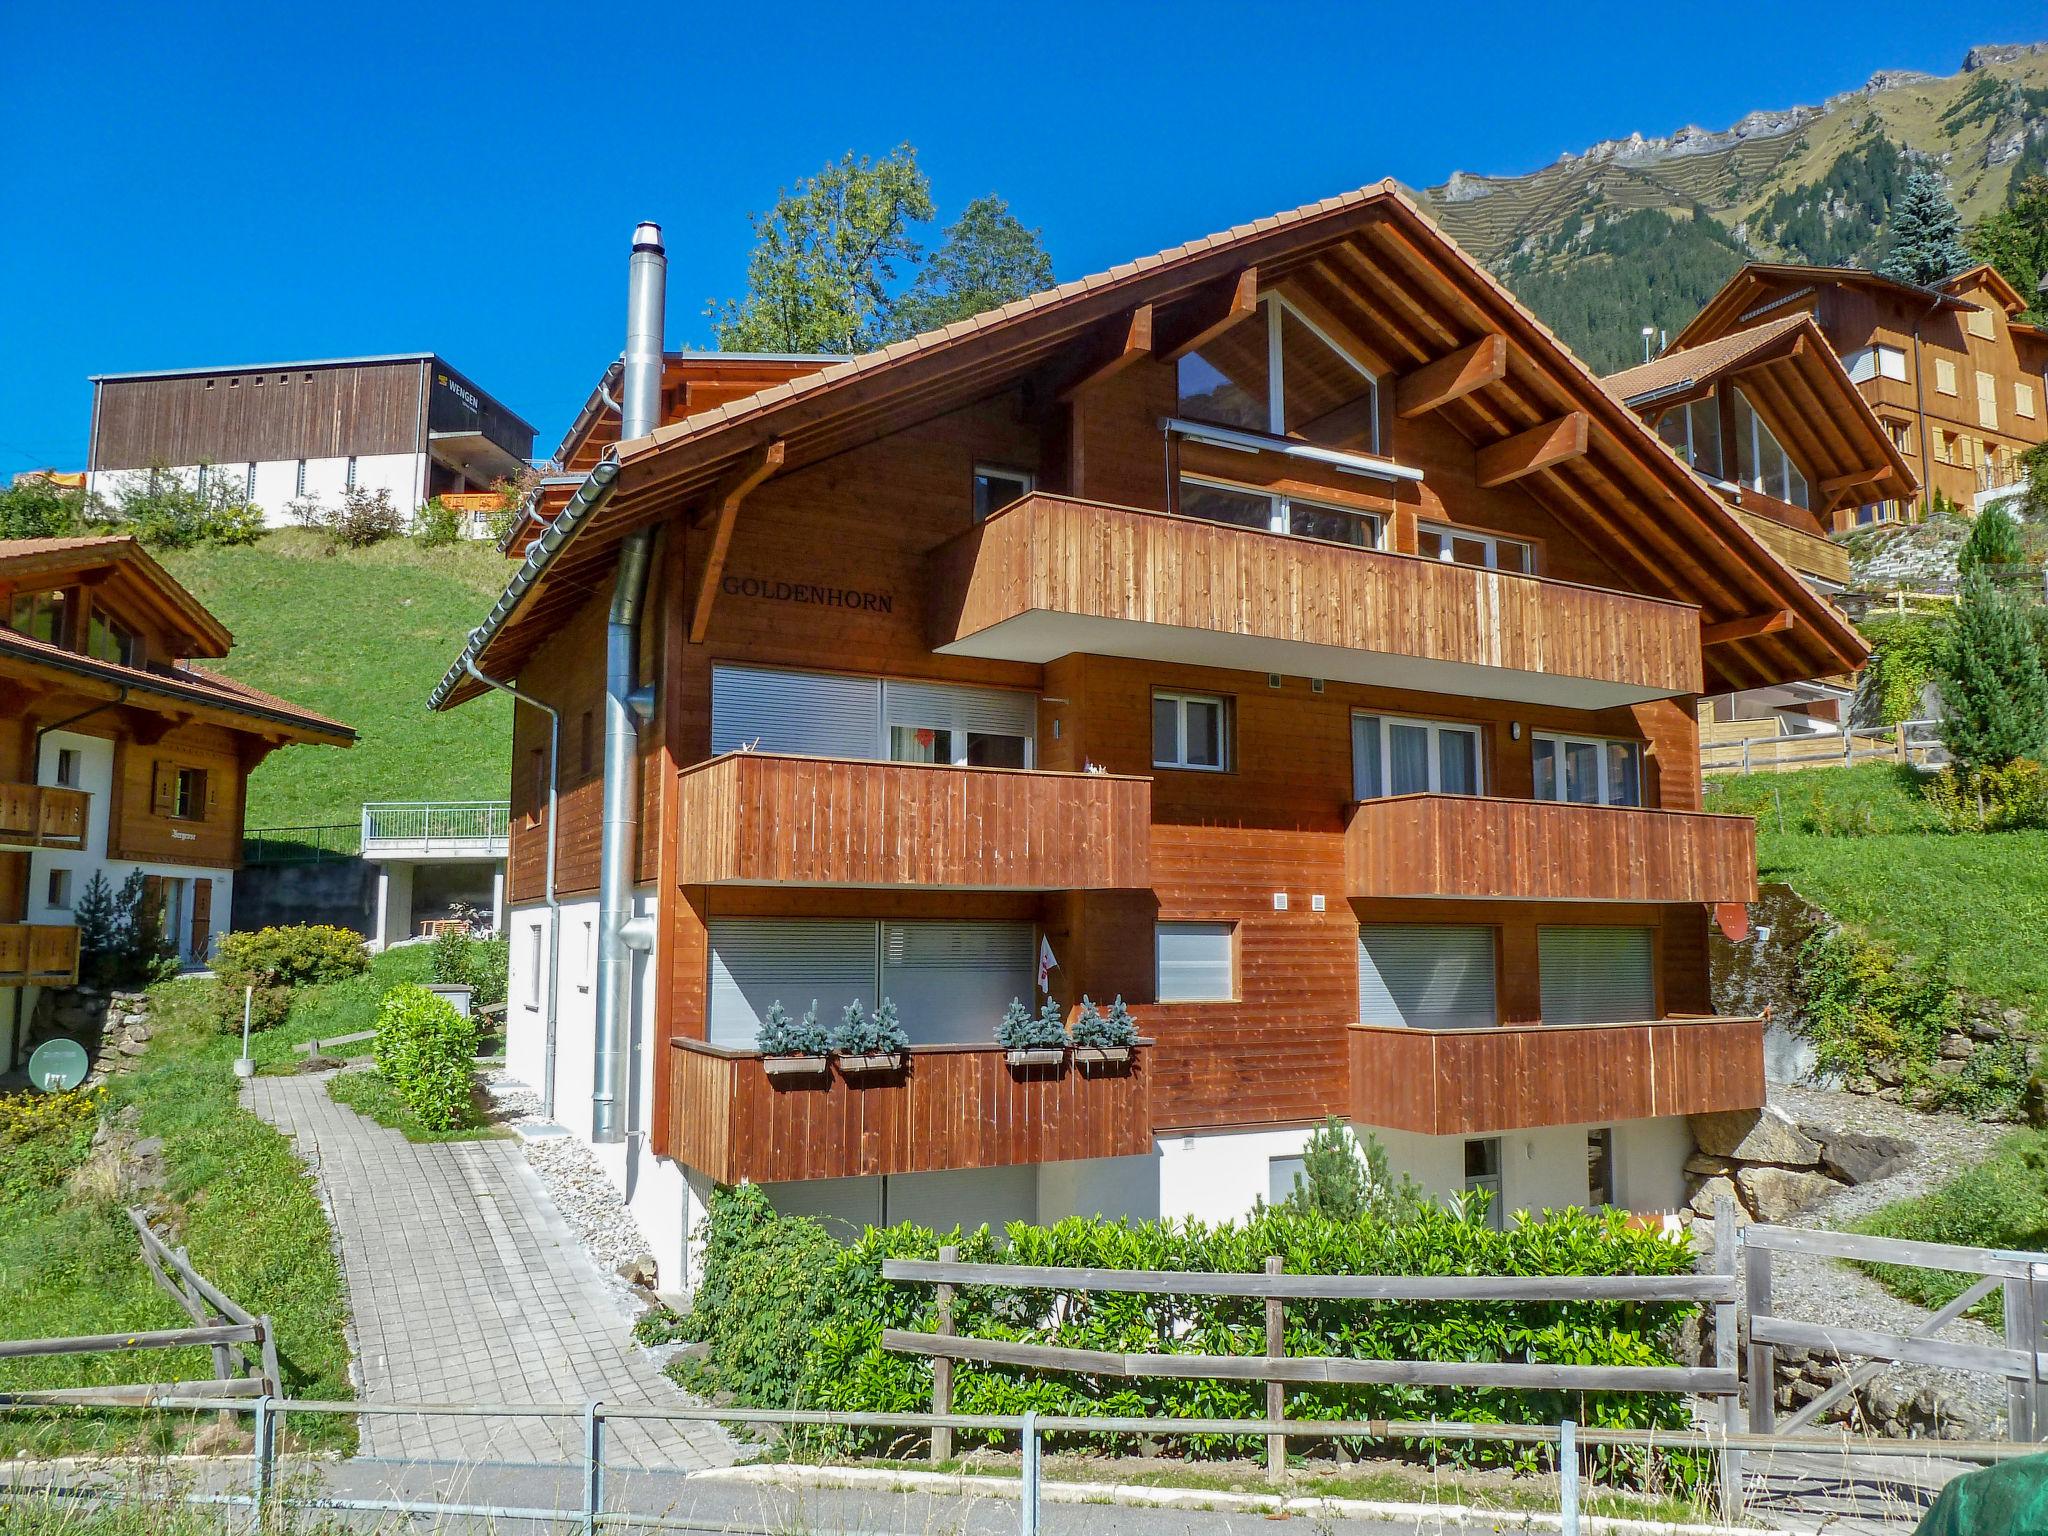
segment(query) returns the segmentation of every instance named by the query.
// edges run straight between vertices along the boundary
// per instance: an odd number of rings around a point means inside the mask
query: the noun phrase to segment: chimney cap
[[[634,249],[651,249],[659,251],[664,249],[660,225],[650,221],[643,221],[636,226],[633,237]]]

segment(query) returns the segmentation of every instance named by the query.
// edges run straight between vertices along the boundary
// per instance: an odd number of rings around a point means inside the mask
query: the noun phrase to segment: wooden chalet
[[[203,962],[214,935],[226,928],[235,873],[241,862],[244,792],[248,773],[272,751],[295,742],[347,746],[353,730],[200,665],[229,654],[229,631],[131,537],[0,540],[0,990],[0,1072],[17,1065],[38,989],[76,980],[78,951],[75,905],[95,873],[117,886],[137,869],[170,951],[187,962]]]
[[[1287,1190],[1309,1128],[1331,1114],[1381,1138],[1397,1167],[1444,1194],[1482,1187],[1505,1209],[1592,1202],[1667,1211],[1686,1200],[1687,1114],[1763,1103],[1761,1022],[1709,1016],[1707,932],[1755,894],[1751,822],[1702,812],[1695,709],[1699,696],[1844,673],[1865,659],[1859,637],[1641,417],[1592,378],[1533,316],[1386,182],[1131,262],[928,334],[695,408],[600,454],[433,699],[454,708],[498,678],[557,713],[515,712],[510,1059],[580,1135],[592,1127],[607,613],[624,539],[655,533],[634,676],[642,789],[631,866],[652,949],[635,962],[625,1151],[600,1145],[671,1266],[712,1182],[756,1180],[783,1206],[869,1219],[985,1220],[1086,1211],[1225,1217]],[[913,1041],[900,1071],[773,1074],[754,1041],[769,1006],[822,1015],[893,1000]],[[1006,1002],[1126,1001],[1144,1038],[1127,1066],[1012,1066],[993,1038]]]

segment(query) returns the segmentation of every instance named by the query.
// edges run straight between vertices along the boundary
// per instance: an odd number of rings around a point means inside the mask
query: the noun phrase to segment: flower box
[[[763,1069],[770,1078],[813,1078],[829,1076],[830,1066],[829,1058],[822,1054],[767,1056],[763,1058]]]
[[[905,1063],[905,1055],[901,1051],[869,1054],[839,1054],[835,1058],[842,1073],[849,1077],[865,1075],[880,1075],[900,1071]]]
[[[1129,1067],[1133,1048],[1129,1046],[1109,1046],[1103,1047],[1077,1046],[1074,1052],[1076,1063],[1084,1068],[1093,1067],[1105,1069]]]
[[[1006,1053],[1007,1063],[1012,1067],[1057,1067],[1064,1063],[1066,1052],[1062,1046],[1010,1049]]]

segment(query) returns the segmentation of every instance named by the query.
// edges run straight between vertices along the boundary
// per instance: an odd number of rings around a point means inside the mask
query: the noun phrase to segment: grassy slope
[[[2048,1133],[2023,1129],[2004,1139],[1992,1157],[1924,1196],[1889,1204],[1858,1223],[1857,1230],[1903,1239],[2029,1251],[2048,1248],[2048,1180],[2042,1173],[2048,1165]],[[1929,1307],[1939,1307],[1960,1294],[1976,1277],[1929,1269],[1871,1266],[1882,1282],[1899,1294]],[[2002,1304],[1996,1291],[1973,1312],[1996,1326]]]
[[[2048,1020],[2048,847],[2048,831],[1952,836],[1921,829],[1932,825],[1911,775],[1881,763],[1722,780],[1708,792],[1707,809],[1759,813],[1758,856],[1763,879],[1787,881],[1805,897],[1847,922],[1918,955],[1932,955],[1946,946],[1959,984]],[[1831,824],[1873,827],[1868,835],[1831,835],[1810,829]]]
[[[490,546],[468,543],[430,551],[400,539],[359,551],[337,550],[316,533],[293,530],[270,533],[253,547],[196,550],[164,555],[165,566],[223,620],[236,639],[222,671],[355,727],[362,737],[354,748],[293,747],[270,756],[251,777],[247,823],[250,828],[355,822],[366,799],[503,799],[508,782],[509,708],[502,695],[481,699],[449,714],[430,714],[424,700],[510,575],[510,564]]]

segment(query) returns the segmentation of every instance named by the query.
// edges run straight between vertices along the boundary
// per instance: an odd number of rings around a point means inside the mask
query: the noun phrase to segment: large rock
[[[1736,1175],[1736,1182],[1748,1207],[1761,1222],[1781,1222],[1801,1213],[1835,1191],[1838,1186],[1823,1174],[1793,1169],[1760,1166],[1740,1169]]]
[[[1691,1127],[1700,1153],[1745,1162],[1773,1163],[1798,1168],[1818,1167],[1822,1146],[1804,1134],[1780,1110],[1767,1107],[1760,1110],[1721,1111],[1691,1116]]]
[[[1734,1165],[1725,1158],[1712,1157],[1695,1151],[1684,1163],[1684,1172],[1704,1178],[1732,1173]]]
[[[1858,1132],[1833,1132],[1824,1137],[1822,1167],[1833,1177],[1853,1186],[1888,1177],[1904,1169],[1918,1149],[1915,1144],[1899,1138]]]
[[[1701,1217],[1711,1219],[1716,1216],[1719,1200],[1726,1199],[1734,1202],[1738,1217],[1744,1215],[1742,1198],[1735,1181],[1727,1176],[1714,1176],[1705,1180],[1693,1194],[1689,1202],[1691,1209]]]

